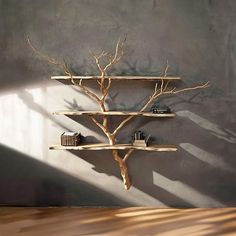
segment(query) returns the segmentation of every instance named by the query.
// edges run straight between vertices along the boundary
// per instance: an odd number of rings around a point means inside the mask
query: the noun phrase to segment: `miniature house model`
[[[136,131],[134,135],[133,144],[134,146],[147,147],[149,138],[150,138],[150,136],[146,137],[145,136],[143,132],[141,131]]]

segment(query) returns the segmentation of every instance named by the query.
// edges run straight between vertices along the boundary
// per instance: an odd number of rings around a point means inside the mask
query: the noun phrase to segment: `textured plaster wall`
[[[21,205],[72,205],[137,206],[142,205],[162,207],[215,207],[236,205],[236,148],[236,106],[236,70],[236,2],[232,0],[164,0],[125,0],[77,0],[37,1],[29,0],[0,0],[0,164],[0,204]],[[188,86],[210,80],[212,86],[207,90],[190,92],[174,97],[166,97],[160,100],[170,106],[177,114],[176,118],[162,120],[147,118],[138,118],[121,132],[118,138],[121,142],[129,141],[132,131],[139,129],[151,134],[152,142],[178,144],[178,151],[174,153],[135,152],[128,161],[133,186],[128,192],[124,190],[117,165],[111,157],[110,152],[84,152],[49,151],[48,147],[53,143],[58,143],[60,135],[64,130],[78,130],[86,136],[87,142],[107,141],[101,132],[86,118],[61,117],[50,114],[55,110],[74,108],[96,110],[96,105],[90,99],[57,81],[51,81],[49,76],[61,74],[60,70],[37,57],[28,47],[25,40],[28,36],[36,47],[59,60],[66,60],[78,74],[96,74],[96,68],[89,54],[89,49],[98,52],[102,49],[112,51],[118,37],[126,34],[127,38],[123,61],[113,69],[112,74],[157,75],[163,70],[167,59],[171,67],[170,74],[180,76],[182,81],[178,86]],[[133,82],[119,83],[115,82],[112,86],[110,97],[115,103],[109,105],[111,109],[137,109],[152,91],[154,84],[149,82]],[[113,118],[112,122],[113,126],[118,120]]]

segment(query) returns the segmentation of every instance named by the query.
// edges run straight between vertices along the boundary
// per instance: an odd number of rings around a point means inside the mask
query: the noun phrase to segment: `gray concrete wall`
[[[140,1],[78,0],[39,1],[27,0],[0,0],[0,122],[0,204],[21,205],[72,205],[186,207],[205,207],[236,206],[236,180],[236,151],[235,147],[236,139],[236,111],[235,107],[236,95],[235,67],[236,63],[236,2],[232,0],[166,0]],[[154,142],[178,144],[178,151],[174,153],[135,152],[128,161],[133,187],[127,192],[123,187],[118,168],[108,151],[82,152],[49,151],[48,147],[53,143],[58,143],[60,135],[64,130],[79,130],[86,136],[88,141],[106,141],[105,137],[88,119],[81,117],[74,119],[67,117],[50,115],[53,111],[78,106],[82,109],[97,109],[96,105],[90,99],[57,81],[51,81],[49,76],[61,74],[60,70],[37,57],[28,47],[25,40],[28,35],[36,47],[59,60],[66,60],[78,74],[96,74],[96,68],[89,54],[89,49],[98,52],[102,49],[112,51],[119,36],[127,34],[124,59],[113,69],[112,74],[157,75],[163,70],[167,59],[171,66],[170,74],[182,77],[179,87],[194,85],[209,80],[212,86],[206,90],[190,92],[173,97],[166,97],[160,100],[170,106],[177,114],[176,118],[162,120],[147,118],[138,118],[123,129],[118,138],[122,142],[128,141],[133,131],[139,129],[151,134]],[[118,83],[112,85],[111,94],[114,104],[109,105],[111,109],[137,109],[144,100],[153,90],[153,82],[134,82]],[[113,118],[111,122],[114,126],[119,120]]]

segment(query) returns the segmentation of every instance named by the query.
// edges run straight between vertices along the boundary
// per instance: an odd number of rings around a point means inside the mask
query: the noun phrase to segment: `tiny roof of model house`
[[[65,132],[61,135],[68,136],[76,136],[80,135],[80,133],[76,132]]]

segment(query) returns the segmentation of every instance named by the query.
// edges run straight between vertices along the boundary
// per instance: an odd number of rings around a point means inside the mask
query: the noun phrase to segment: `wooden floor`
[[[171,236],[172,235],[183,236],[192,235],[190,236],[203,235],[211,236],[222,235],[236,235],[236,208],[206,209],[172,209],[140,208],[115,208],[111,209],[107,208],[0,208],[0,236],[10,236],[19,235],[26,236],[30,235],[37,236],[67,236],[90,235],[107,235],[111,236],[138,235],[146,236],[151,235]]]

